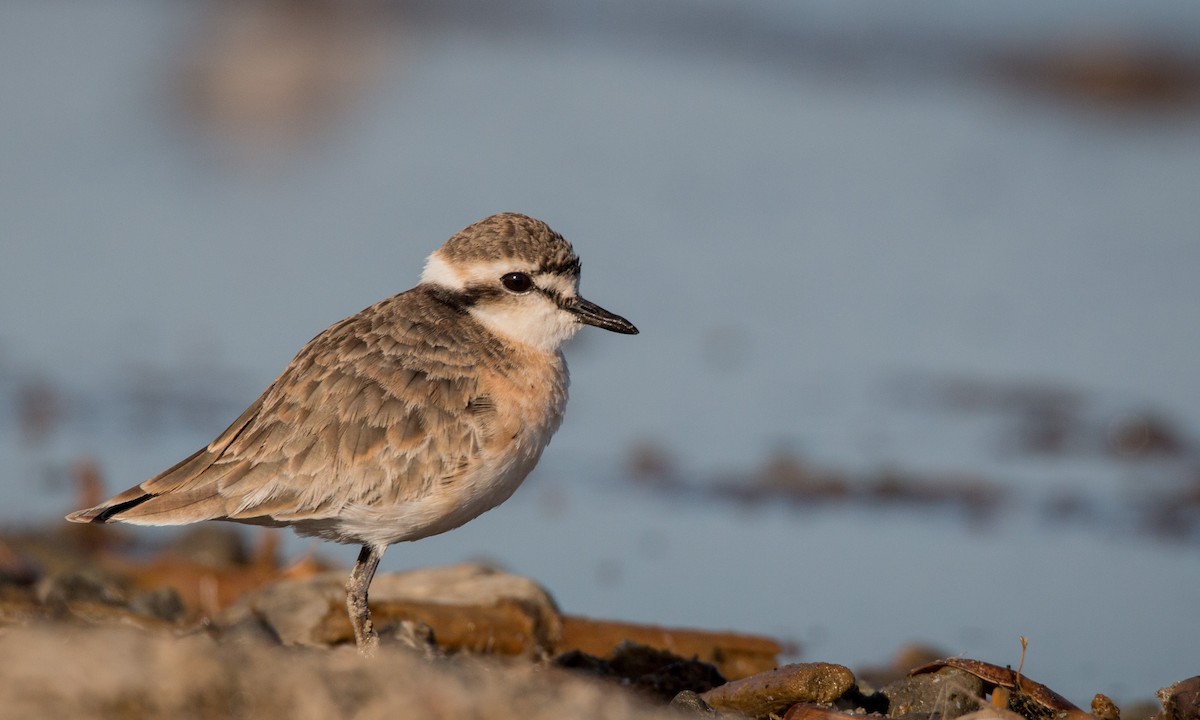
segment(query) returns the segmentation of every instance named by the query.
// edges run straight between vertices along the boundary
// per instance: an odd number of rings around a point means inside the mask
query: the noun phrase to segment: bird
[[[370,656],[379,640],[368,608],[368,590],[384,552],[391,544],[422,539],[457,528],[508,499],[531,471],[563,419],[570,376],[560,347],[585,324],[632,336],[640,331],[629,321],[579,296],[580,261],[571,244],[543,221],[518,213],[499,213],[458,231],[428,257],[417,285],[330,326],[307,343],[254,403],[211,443],[166,470],[100,504],[68,515],[69,522],[170,526],[213,520],[292,528],[297,534],[362,547],[346,584],[346,605],[359,652]]]

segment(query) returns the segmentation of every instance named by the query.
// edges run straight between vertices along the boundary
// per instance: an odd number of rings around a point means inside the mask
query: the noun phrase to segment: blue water
[[[27,1],[0,8],[0,478],[0,519],[55,518],[73,503],[65,468],[83,454],[97,458],[112,490],[142,480],[207,442],[323,327],[415,282],[425,255],[456,229],[500,209],[540,215],[574,242],[584,262],[583,293],[641,328],[638,338],[585,332],[567,351],[574,379],[568,419],[526,488],[505,506],[454,533],[389,552],[385,570],[486,555],[546,583],[569,613],[768,633],[802,642],[806,659],[878,664],[905,642],[920,641],[1002,664],[1019,659],[1018,635],[1031,638],[1025,672],[1084,705],[1095,691],[1130,700],[1199,671],[1200,653],[1182,632],[1200,599],[1200,566],[1194,540],[1167,542],[1139,533],[1133,511],[1144,494],[1195,482],[1199,431],[1200,271],[1200,112],[1195,105],[1112,109],[995,78],[995,58],[1113,40],[1188,49],[1200,36],[1195,3],[921,4],[776,3],[626,6],[607,2],[550,12],[535,2],[483,19],[467,5],[419,6],[408,17],[385,14],[348,32],[354,52],[333,51],[324,111],[279,113],[258,123],[204,99],[202,77],[227,89],[263,67],[205,75],[236,21],[203,3],[172,6],[113,0],[67,9]],[[665,497],[626,481],[631,447],[661,447],[691,484],[746,474],[779,451],[855,475],[895,467],[915,474],[980,476],[1007,489],[1006,508],[982,528],[947,513],[843,505],[797,511],[779,506],[733,507],[702,493]],[[1090,446],[1049,457],[1013,451],[1005,411],[960,412],[899,393],[947,377],[1005,386],[1031,383],[1078,393]],[[1093,445],[1147,410],[1166,417],[1187,442],[1181,455],[1162,461],[1111,458]],[[1066,491],[1094,502],[1101,522],[1057,526],[1038,515],[1040,500]],[[31,387],[49,388],[58,409],[43,433],[22,424],[19,402]],[[250,57],[269,67],[287,52]],[[349,563],[352,549],[321,550]]]

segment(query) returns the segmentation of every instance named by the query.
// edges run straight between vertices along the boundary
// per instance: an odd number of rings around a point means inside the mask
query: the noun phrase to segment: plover
[[[489,217],[458,232],[429,257],[418,285],[332,325],[306,344],[262,395],[214,441],[178,464],[97,506],[66,516],[72,522],[163,526],[217,520],[293,528],[298,534],[363,546],[346,585],[348,611],[359,650],[369,655],[378,642],[367,603],[369,586],[385,548],[394,543],[419,539],[454,529],[508,499],[532,469],[563,418],[569,374],[559,347],[584,324],[630,335],[639,332],[632,323],[578,296],[580,262],[571,245],[540,220],[509,212]]]

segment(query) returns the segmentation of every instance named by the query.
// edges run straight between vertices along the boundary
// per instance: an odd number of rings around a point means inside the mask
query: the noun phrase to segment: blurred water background
[[[541,217],[573,241],[584,262],[583,294],[640,326],[636,339],[585,331],[567,350],[574,380],[568,419],[528,483],[508,504],[453,533],[389,551],[384,570],[485,557],[545,583],[567,612],[627,620],[766,633],[797,643],[803,659],[875,665],[912,641],[999,663],[1019,662],[1019,635],[1031,639],[1024,672],[1083,704],[1098,690],[1128,700],[1200,671],[1193,631],[1200,600],[1200,329],[1200,5],[1190,1],[1036,3],[659,2],[153,2],[114,0],[67,4],[15,0],[0,7],[0,519],[10,527],[54,522],[79,501],[72,468],[90,458],[113,492],[146,478],[205,444],[255,398],[306,340],[334,321],[415,283],[424,257],[454,231],[494,211],[515,210]],[[349,565],[356,550],[323,545],[317,551]],[[290,538],[293,556],[314,545]]]

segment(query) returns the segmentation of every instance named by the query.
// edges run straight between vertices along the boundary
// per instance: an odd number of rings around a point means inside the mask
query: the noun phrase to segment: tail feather
[[[118,502],[118,498],[103,505],[77,512],[67,516],[68,521],[85,523],[100,523],[119,522],[137,525],[181,525],[206,520],[226,519],[227,515],[224,498],[220,497],[214,487],[193,492],[178,492],[161,495],[143,494],[134,498]]]
[[[154,477],[115,496],[102,504],[66,515],[68,521],[79,523],[97,523],[122,522],[145,525],[176,525],[226,517],[225,499],[219,496],[218,475],[208,472],[229,446],[256,416],[263,404],[265,394],[254,403],[208,447],[201,449]]]
[[[65,517],[69,521],[83,523],[99,523],[120,522],[149,525],[166,525],[183,524],[221,517],[224,513],[223,501],[216,498],[218,490],[215,482],[196,482],[199,475],[212,464],[211,454],[201,450],[154,478],[131,488],[94,507],[78,511]],[[194,506],[194,511],[186,512],[182,510]]]
[[[74,512],[65,517],[68,521],[80,523],[95,523],[99,524],[108,523],[115,515],[140,505],[155,496],[148,494],[144,494],[122,502],[114,502],[118,498],[95,507]]]

